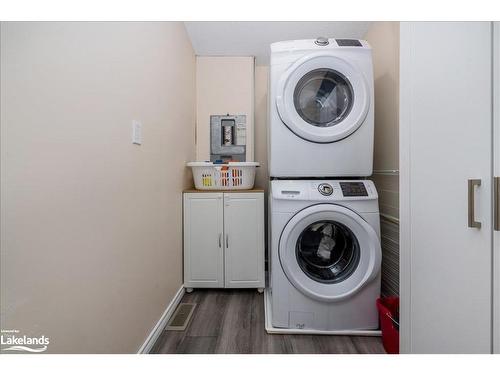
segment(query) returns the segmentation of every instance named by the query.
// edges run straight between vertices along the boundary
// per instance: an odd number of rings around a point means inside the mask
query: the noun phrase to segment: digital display
[[[352,39],[336,39],[337,44],[340,46],[349,46],[358,47],[362,47],[362,44],[358,41],[360,40]]]
[[[363,182],[340,182],[340,186],[344,197],[345,197],[369,196]]]

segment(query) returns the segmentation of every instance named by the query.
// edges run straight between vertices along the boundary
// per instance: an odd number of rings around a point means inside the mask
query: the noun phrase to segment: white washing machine
[[[271,48],[269,106],[269,168],[271,177],[313,177],[368,176],[372,174],[373,154],[374,112],[374,92],[371,47],[364,40],[319,38],[315,40],[301,40],[273,43]]]
[[[272,327],[279,328],[330,331],[372,330],[378,328],[378,315],[375,302],[380,293],[381,256],[378,196],[373,182],[365,180],[348,181],[336,180],[272,180],[270,186],[270,197],[269,201],[271,217],[270,246],[271,259],[270,270],[270,299],[272,315]]]

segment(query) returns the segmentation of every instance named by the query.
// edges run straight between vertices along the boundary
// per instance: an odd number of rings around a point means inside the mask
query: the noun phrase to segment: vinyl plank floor
[[[250,326],[251,324],[251,308],[252,295],[257,292],[254,290],[244,290],[232,293],[224,313],[223,323],[220,330],[217,342],[216,353],[241,354],[250,353],[250,350],[252,338]]]
[[[165,331],[160,335],[151,352],[161,354],[208,354],[212,353],[229,354],[361,354],[374,354],[385,353],[380,337],[366,337],[307,335],[289,335],[267,334],[265,330],[264,301],[264,295],[252,289],[237,289],[233,290],[221,289],[212,290],[197,290],[184,296],[182,302],[188,302],[197,304],[192,317],[185,331]]]
[[[200,336],[194,337],[186,336],[182,341],[178,347],[175,353],[182,354],[211,354],[215,353],[216,345],[217,341],[217,337],[206,337]]]
[[[351,338],[355,346],[358,353],[363,354],[385,354],[385,351],[381,342],[381,337],[366,337],[356,336]]]
[[[353,342],[351,336],[328,336],[318,335],[313,338],[314,345],[318,353],[325,354],[360,354]],[[378,345],[382,346],[380,339],[381,338],[377,338],[379,342],[372,343],[372,345]]]
[[[291,353],[292,349],[290,341],[286,339],[286,335],[275,335],[268,334],[265,330],[264,299],[262,294],[254,293],[252,297],[251,312],[251,336],[252,340],[251,345],[251,353],[256,354],[282,354]]]
[[[224,291],[213,290],[213,291],[206,293],[196,291],[190,294],[202,296],[198,300],[195,312],[188,330],[188,336],[199,336],[203,337],[210,336],[218,336],[222,328],[225,321],[226,309],[227,309],[231,294]]]
[[[178,349],[184,338],[185,334],[181,331],[164,331],[160,336],[154,345],[150,352],[150,353],[161,354],[173,354],[178,352]]]

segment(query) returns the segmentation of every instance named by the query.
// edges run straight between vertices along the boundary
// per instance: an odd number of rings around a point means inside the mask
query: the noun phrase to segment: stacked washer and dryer
[[[363,178],[372,174],[373,155],[374,111],[373,69],[370,45],[364,40],[319,38],[315,40],[303,40],[274,43],[271,47],[269,109],[269,169],[271,177],[269,199],[270,229],[269,233],[270,283],[266,298],[267,329],[271,332],[346,333],[368,333],[378,327],[376,300],[380,293],[380,279],[381,257],[378,197],[374,183]]]

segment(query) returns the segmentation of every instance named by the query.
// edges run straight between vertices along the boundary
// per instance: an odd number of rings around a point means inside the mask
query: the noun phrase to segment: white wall
[[[372,47],[374,71],[375,99],[374,170],[398,170],[399,166],[399,22],[374,22],[365,37]],[[395,218],[399,217],[398,175],[375,175],[376,182],[380,195],[380,208],[382,212]]]
[[[255,66],[255,129],[254,133],[255,137],[255,161],[259,162],[260,166],[256,171],[256,177],[255,186],[266,190],[267,191],[269,183],[268,160],[267,137],[268,127],[268,90],[269,66]]]
[[[182,23],[161,22],[151,23],[1,23],[1,301],[2,329],[16,329],[27,335],[44,335],[50,338],[49,353],[131,353],[136,352],[182,283],[181,190],[190,184],[190,173],[183,164],[194,158],[195,90],[195,56]],[[131,119],[143,121],[143,146],[131,145]]]
[[[373,22],[365,38],[370,44],[372,48],[374,70],[375,106],[374,161],[374,174],[372,178],[377,188],[381,215],[381,241],[383,254],[382,269],[382,293],[386,295],[399,295],[399,174],[386,171],[399,169],[399,22]]]
[[[247,127],[246,136],[247,156],[246,161],[254,161],[254,144],[253,133],[254,111],[254,57],[230,57],[196,56],[196,82],[197,90],[196,99],[197,103],[196,128],[196,157],[198,161],[210,160],[210,116],[227,114],[236,115],[246,115]]]

